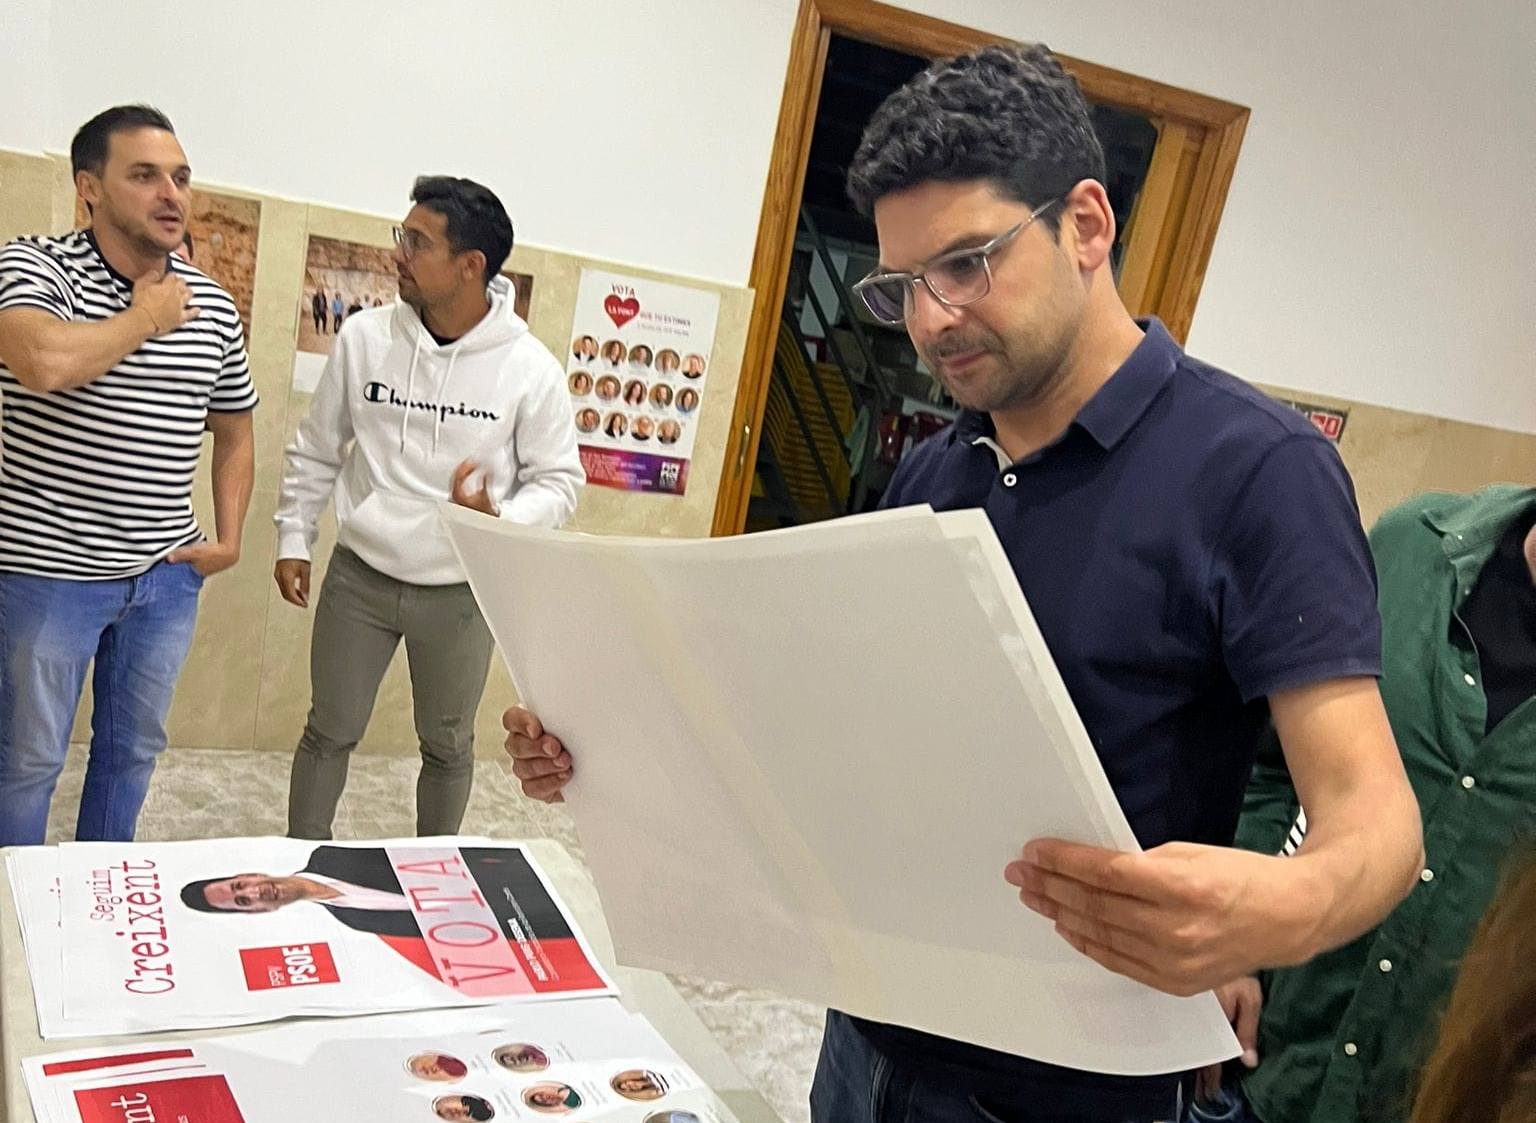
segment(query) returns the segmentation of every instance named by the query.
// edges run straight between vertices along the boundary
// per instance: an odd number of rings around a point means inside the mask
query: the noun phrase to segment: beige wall
[[[170,719],[172,744],[190,747],[291,749],[307,711],[309,614],[283,603],[270,579],[276,544],[272,521],[280,478],[282,449],[307,409],[308,395],[289,389],[307,237],[312,233],[387,246],[393,218],[345,212],[272,197],[261,197],[262,211],[250,346],[253,374],[263,401],[256,414],[258,473],[241,564],[207,585],[195,642]],[[1363,519],[1370,525],[1386,507],[1428,489],[1467,490],[1495,481],[1536,482],[1536,436],[1330,398],[1309,391],[1270,387],[1276,393],[1350,411],[1339,449],[1356,482]],[[722,301],[710,388],[702,414],[687,496],[681,498],[585,488],[572,527],[589,532],[698,537],[709,533],[752,296],[747,290],[704,284],[720,292]],[[72,187],[63,160],[0,151],[0,239],[45,229],[67,230],[73,215]],[[534,333],[560,354],[567,343],[582,258],[519,245],[509,267],[536,277],[529,320]],[[415,751],[403,651],[388,673],[363,750],[408,755]],[[500,739],[498,715],[515,694],[498,659],[478,718],[478,752],[494,755]],[[315,552],[317,584],[334,543],[334,522],[327,514]],[[194,493],[200,520],[212,526],[206,457]],[[84,735],[89,708],[87,697],[76,734]],[[674,279],[646,270],[617,265],[642,275]]]
[[[626,4],[539,0],[441,5],[381,0],[366,6],[274,0],[220,7],[218,18],[182,19],[170,35],[137,4],[4,0],[0,15],[0,147],[37,151],[60,145],[92,114],[125,100],[145,100],[170,114],[202,178],[369,212],[393,214],[415,174],[450,166],[504,191],[520,223],[545,246],[740,284],[748,278],[799,0],[655,0]],[[1043,0],[895,0],[897,5],[1007,38],[1044,42],[1070,56],[1252,108],[1190,337],[1194,354],[1252,380],[1536,434],[1536,259],[1507,216],[1527,214],[1536,170],[1531,44],[1536,42],[1536,5],[1529,0],[1453,3],[1213,3],[1209,0],[1107,0],[1085,5]],[[455,30],[451,51],[405,48],[439,39],[445,25]]]
[[[220,192],[260,199],[262,209],[249,348],[253,378],[263,401],[255,413],[257,477],[239,566],[210,580],[204,592],[194,644],[168,722],[173,746],[291,750],[301,731],[309,701],[308,660],[310,614],[282,602],[271,578],[277,539],[272,521],[281,477],[282,451],[307,409],[310,395],[290,389],[307,239],[312,234],[388,246],[395,217],[362,215],[219,187]],[[684,497],[585,487],[571,528],[594,533],[685,537],[709,534],[751,306],[751,291],[519,245],[508,268],[535,276],[529,319],[531,330],[559,356],[568,344],[581,267],[589,265],[693,285],[720,293],[721,304],[710,372]],[[63,159],[0,151],[0,239],[47,230],[67,231],[73,219],[73,189]],[[405,755],[416,752],[403,648],[387,674],[362,750]],[[499,752],[501,711],[515,696],[500,659],[496,659],[477,723],[479,753]],[[204,528],[213,524],[207,455],[198,471],[193,500]],[[334,545],[334,518],[327,513],[314,551],[316,588]],[[75,726],[77,739],[88,738],[89,695]]]
[[[1496,481],[1536,485],[1536,435],[1460,422],[1277,387],[1263,387],[1282,397],[1305,400],[1309,404],[1348,410],[1349,416],[1339,443],[1340,454],[1354,481],[1363,521],[1369,528],[1383,512],[1412,495],[1431,490],[1470,491]]]

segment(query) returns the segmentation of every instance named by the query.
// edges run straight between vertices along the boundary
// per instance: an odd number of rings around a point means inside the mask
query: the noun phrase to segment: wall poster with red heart
[[[708,375],[720,304],[718,292],[586,268],[582,270],[566,363],[569,390],[581,457],[590,485],[683,495]]]

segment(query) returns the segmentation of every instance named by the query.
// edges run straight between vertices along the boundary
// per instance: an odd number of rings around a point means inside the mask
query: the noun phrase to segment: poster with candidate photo
[[[22,1066],[38,1123],[124,1123],[124,1119],[187,1120],[202,1123],[288,1123],[296,1117],[403,1121],[574,1120],[614,1123],[731,1123],[731,1114],[646,1021],[611,998],[496,1011],[469,1010],[399,1014],[327,1023],[293,1023],[262,1031],[195,1040],[119,1045],[25,1059]]]
[[[568,386],[581,456],[589,484],[629,490],[684,494],[706,385],[719,310],[719,294],[706,290],[593,269],[583,268],[566,362]]]
[[[43,1037],[66,1037],[245,1024],[301,1015],[337,1015],[613,994],[614,989],[566,909],[530,855],[518,846],[449,838],[345,845],[284,839],[213,840],[183,843],[79,843],[53,849],[57,894],[39,855],[15,882]],[[49,909],[57,931],[47,932]]]

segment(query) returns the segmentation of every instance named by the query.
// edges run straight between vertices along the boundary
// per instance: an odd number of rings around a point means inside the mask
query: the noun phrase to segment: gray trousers
[[[288,836],[329,840],[336,808],[345,785],[351,752],[365,732],[382,679],[401,639],[405,640],[412,690],[414,719],[422,760],[416,793],[418,835],[457,834],[472,787],[474,721],[488,673],[493,641],[468,585],[426,586],[403,583],[373,569],[347,549],[336,547],[317,600],[311,648],[312,706],[294,758],[290,786]]]

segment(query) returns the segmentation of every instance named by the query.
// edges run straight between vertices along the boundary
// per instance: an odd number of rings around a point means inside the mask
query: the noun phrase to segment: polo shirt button
[[[1390,973],[1393,968],[1392,960],[1384,958],[1379,961],[1378,967],[1382,973]]]
[[[1469,673],[1464,675],[1464,679],[1467,685],[1472,686],[1476,686],[1476,681],[1473,675]]]
[[[1428,868],[1424,868],[1420,874],[1420,880],[1425,883],[1428,883],[1434,880],[1435,875],[1432,869]]]
[[[1348,1042],[1343,1046],[1343,1050],[1346,1055],[1352,1057],[1358,1054],[1358,1048],[1356,1044],[1352,1042]]]
[[[1469,790],[1475,787],[1476,781],[1473,776],[1468,775],[1461,778],[1461,786],[1465,789]]]
[[[1017,482],[1017,478],[1015,474],[1010,472],[1003,475],[1003,482],[1006,487],[1014,487]]]

